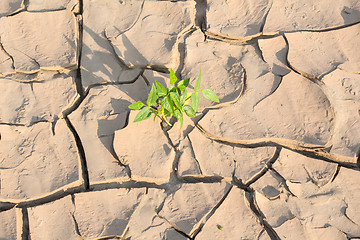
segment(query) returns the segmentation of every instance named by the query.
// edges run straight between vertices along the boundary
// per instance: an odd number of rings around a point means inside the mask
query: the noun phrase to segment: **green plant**
[[[153,83],[145,106],[143,102],[139,101],[130,105],[129,108],[135,110],[141,110],[135,117],[134,122],[142,121],[150,118],[151,114],[154,114],[154,121],[156,116],[158,116],[165,121],[171,126],[167,118],[176,117],[180,124],[180,129],[183,124],[183,113],[184,113],[191,118],[195,117],[199,104],[199,93],[201,92],[204,98],[211,101],[220,102],[217,96],[210,88],[200,90],[201,74],[201,70],[195,84],[193,93],[190,93],[186,90],[189,84],[190,78],[179,81],[175,75],[174,71],[171,68],[170,73],[170,82],[171,86],[167,88],[155,80],[155,84]],[[189,103],[191,99],[191,106]]]

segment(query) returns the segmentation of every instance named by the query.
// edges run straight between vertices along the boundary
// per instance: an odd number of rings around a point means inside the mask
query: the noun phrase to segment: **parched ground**
[[[142,0],[0,0],[0,239],[64,240],[73,239],[167,239],[171,240],[190,239],[311,239],[342,240],[360,238],[360,2],[356,0],[194,0]],[[171,67],[181,79],[191,77],[190,89],[202,69],[202,88],[211,88],[218,94],[221,104],[214,104],[202,98],[197,119],[186,119],[181,130],[176,122],[172,128],[161,128],[158,120],[132,123],[136,113],[127,109],[132,102],[145,101],[154,79],[166,85]]]

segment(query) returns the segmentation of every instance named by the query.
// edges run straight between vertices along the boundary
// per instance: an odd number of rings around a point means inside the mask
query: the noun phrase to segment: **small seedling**
[[[171,68],[170,73],[170,82],[171,86],[167,88],[155,80],[155,84],[153,83],[145,106],[143,102],[139,101],[130,105],[129,108],[135,110],[141,110],[135,117],[134,122],[142,121],[150,118],[151,114],[154,114],[154,121],[157,116],[167,123],[171,126],[167,118],[176,117],[180,124],[180,129],[183,124],[183,113],[184,113],[191,118],[195,118],[199,103],[199,93],[201,92],[204,98],[211,101],[220,102],[217,96],[210,88],[200,90],[201,74],[201,70],[194,87],[194,92],[190,93],[186,90],[189,84],[190,78],[179,81],[175,75],[174,71]],[[191,99],[191,106],[189,103]]]

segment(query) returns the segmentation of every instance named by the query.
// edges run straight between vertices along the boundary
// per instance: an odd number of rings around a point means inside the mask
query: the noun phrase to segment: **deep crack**
[[[266,220],[266,218],[259,208],[256,202],[255,197],[255,191],[253,190],[249,191],[245,191],[245,198],[247,201],[250,209],[254,214],[257,218],[260,224],[265,230],[269,236],[272,240],[280,240],[280,238],[276,232]]]
[[[26,208],[18,208],[17,211],[16,216],[17,214],[17,239],[22,240],[29,240],[30,238],[29,222],[28,209]]]

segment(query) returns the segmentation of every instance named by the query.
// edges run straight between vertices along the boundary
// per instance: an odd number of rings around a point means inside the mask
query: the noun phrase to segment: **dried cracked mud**
[[[157,0],[1,0],[0,6],[0,239],[60,239],[170,239],[259,239],[360,239],[360,158],[360,2],[356,0],[327,1],[269,0],[252,1],[182,0],[175,1]],[[221,103],[213,104],[203,99],[196,119],[186,119],[181,130],[176,122],[172,128],[162,128],[158,120],[132,123],[136,114],[126,107],[137,100],[145,101],[154,79],[166,85],[170,68],[181,78],[191,77],[191,88],[200,69],[203,74],[202,88],[212,88],[218,95]]]

